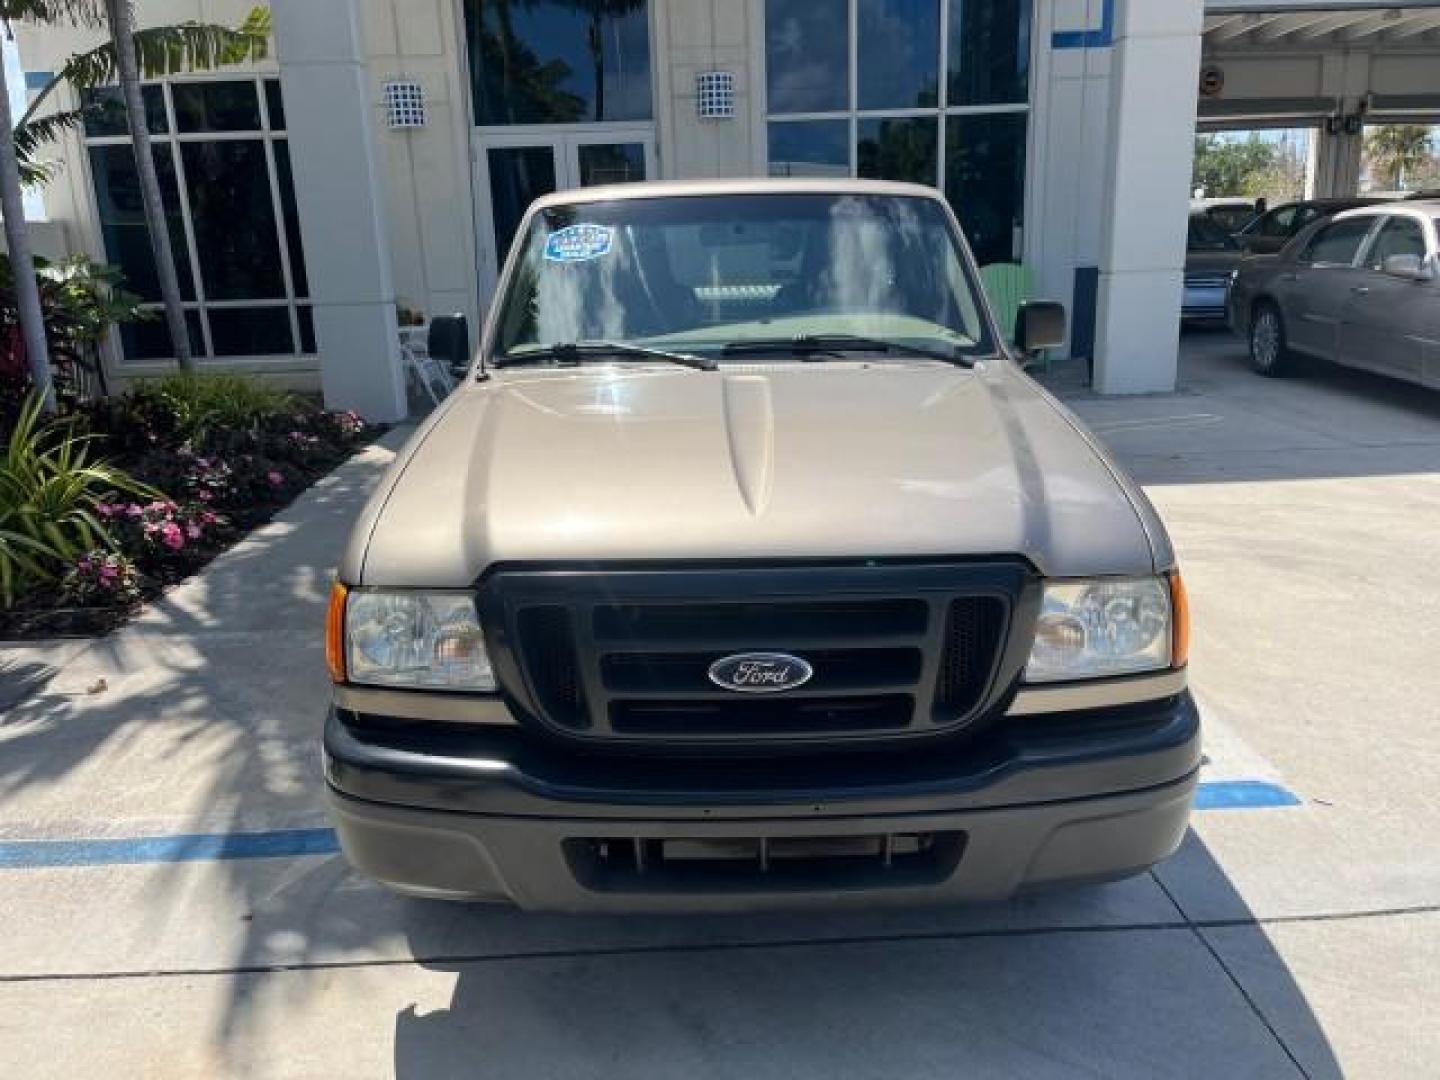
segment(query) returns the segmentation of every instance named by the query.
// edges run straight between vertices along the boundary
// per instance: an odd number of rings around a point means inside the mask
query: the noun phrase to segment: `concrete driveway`
[[[397,899],[346,872],[319,812],[316,738],[327,691],[318,644],[329,566],[349,520],[390,455],[382,446],[363,455],[122,632],[98,643],[0,650],[0,1056],[5,1077],[975,1077],[1432,1077],[1440,1070],[1440,748],[1440,667],[1434,656],[1440,609],[1440,395],[1328,369],[1277,383],[1247,373],[1239,346],[1220,334],[1187,339],[1180,394],[1120,401],[1066,395],[1133,468],[1172,527],[1196,611],[1192,676],[1208,722],[1206,792],[1183,852],[1157,872],[1127,882],[989,907],[898,913],[717,918],[573,919]]]

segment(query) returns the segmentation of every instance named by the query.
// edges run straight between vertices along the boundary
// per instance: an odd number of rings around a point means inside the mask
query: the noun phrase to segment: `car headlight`
[[[1067,580],[1046,582],[1032,649],[1023,678],[1031,683],[1117,676],[1167,668],[1183,663],[1183,636],[1175,632],[1184,619],[1183,591],[1177,576],[1128,579]]]
[[[353,683],[410,688],[467,691],[494,691],[496,686],[472,594],[460,592],[400,591],[356,589],[347,592],[337,586],[343,608],[343,637],[337,650],[345,663],[339,676]]]

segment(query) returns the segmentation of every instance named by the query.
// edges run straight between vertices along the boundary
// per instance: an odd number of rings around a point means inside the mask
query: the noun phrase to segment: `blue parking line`
[[[1198,786],[1194,805],[1196,810],[1253,809],[1283,807],[1300,805],[1300,799],[1281,785],[1267,781],[1251,780],[1201,782]]]
[[[129,838],[0,841],[0,869],[11,869],[224,860],[334,854],[339,848],[335,833],[326,827],[254,833],[184,834]]]
[[[340,849],[335,833],[326,827],[251,833],[176,834],[144,837],[40,840],[0,840],[0,869],[23,869],[295,857],[335,854]],[[1298,798],[1282,786],[1265,780],[1205,781],[1198,785],[1195,801],[1196,810],[1259,809],[1301,805]]]

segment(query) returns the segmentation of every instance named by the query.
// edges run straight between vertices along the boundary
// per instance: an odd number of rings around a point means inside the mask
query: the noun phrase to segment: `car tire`
[[[1290,359],[1283,318],[1279,309],[1273,302],[1265,301],[1256,306],[1250,322],[1248,339],[1251,364],[1257,372],[1268,377],[1277,377],[1286,374],[1290,368]]]

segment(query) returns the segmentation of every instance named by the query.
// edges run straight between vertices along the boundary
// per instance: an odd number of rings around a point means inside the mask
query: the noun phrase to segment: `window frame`
[[[1387,230],[1398,223],[1403,223],[1415,229],[1420,238],[1422,250],[1421,256],[1422,260],[1430,254],[1429,240],[1423,219],[1417,216],[1401,213],[1385,213],[1377,216],[1381,219],[1379,226],[1373,229],[1367,237],[1358,255],[1357,266],[1371,272],[1383,272],[1383,265],[1374,265],[1371,260],[1373,254]]]
[[[665,110],[664,81],[662,74],[662,59],[670,47],[662,17],[657,10],[664,0],[644,0],[644,19],[649,53],[647,82],[650,108],[650,117],[641,119],[584,119],[573,121],[543,121],[529,120],[499,123],[486,122],[479,113],[477,95],[481,73],[472,56],[470,5],[462,0],[454,0],[463,95],[465,100],[464,109],[471,129],[482,133],[501,134],[508,132],[536,132],[552,130],[561,134],[610,127],[644,127],[654,133],[662,123],[661,115]]]
[[[193,299],[181,300],[187,319],[192,314],[199,320],[202,351],[195,357],[197,364],[222,366],[253,365],[294,367],[298,360],[315,364],[319,350],[305,351],[301,309],[308,309],[313,328],[313,287],[303,296],[297,294],[277,161],[276,144],[290,141],[288,127],[272,128],[267,82],[279,83],[278,71],[228,72],[183,77],[142,80],[142,86],[160,89],[168,131],[151,133],[152,145],[169,145],[178,192],[178,207],[184,230],[186,251],[175,251],[177,261],[187,260],[193,285]],[[212,142],[261,142],[264,153],[284,296],[229,300],[210,299],[206,294],[181,144]],[[256,94],[260,125],[256,130],[180,132],[172,89],[173,85],[251,83]],[[216,351],[208,314],[209,310],[286,309],[293,352],[226,355]],[[108,261],[95,177],[90,161],[91,148],[132,144],[128,134],[89,136],[81,126],[78,133],[90,211],[91,251],[100,261]],[[118,367],[137,369],[173,364],[174,357],[127,358],[116,327],[111,338]],[[139,307],[162,315],[164,306],[162,301],[144,301]]]
[[[924,118],[936,120],[936,171],[933,186],[942,192],[946,191],[946,118],[998,114],[1024,114],[1026,118],[1027,162],[1033,160],[1029,147],[1034,126],[1031,120],[1038,69],[1037,56],[1041,22],[1036,3],[1029,6],[1030,46],[1025,101],[974,105],[951,105],[949,101],[949,28],[952,0],[937,0],[939,9],[937,53],[937,104],[931,107],[859,109],[859,0],[847,0],[847,109],[797,112],[772,111],[768,97],[768,46],[765,16],[769,0],[759,0],[758,49],[761,76],[756,80],[760,99],[759,117],[763,126],[763,173],[769,175],[769,135],[772,124],[799,123],[810,121],[849,121],[848,176],[858,177],[858,133],[861,120]],[[1029,180],[1032,170],[1026,165],[1026,190],[1021,200],[1028,208]]]
[[[1359,267],[1361,255],[1367,251],[1376,229],[1376,220],[1381,219],[1385,216],[1378,214],[1372,215],[1367,214],[1324,221],[1306,241],[1302,249],[1297,254],[1296,261],[1313,269],[1351,269]],[[1331,260],[1317,261],[1312,254],[1315,245],[1328,233],[1341,226],[1347,225],[1353,222],[1366,222],[1366,231],[1359,239],[1354,253],[1348,262],[1340,262]]]

